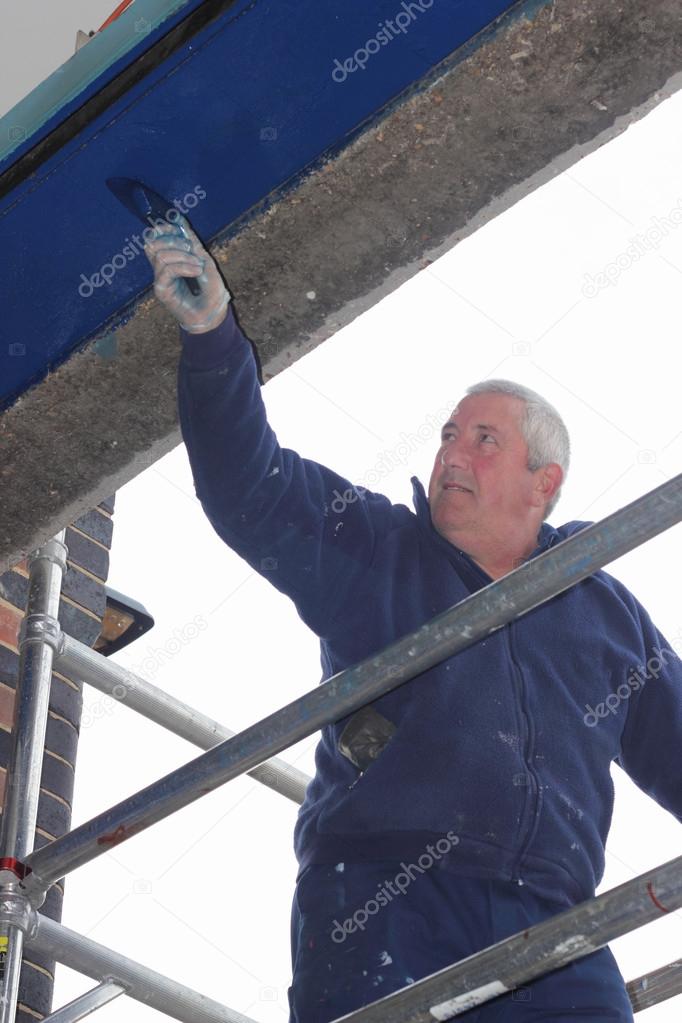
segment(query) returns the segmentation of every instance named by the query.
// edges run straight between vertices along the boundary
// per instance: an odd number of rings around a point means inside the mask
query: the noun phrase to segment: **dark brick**
[[[11,750],[11,733],[7,732],[4,729],[0,731],[0,764],[4,766],[8,764]]]
[[[90,578],[77,568],[67,565],[62,584],[62,594],[68,597],[76,603],[89,610],[102,619],[106,605],[106,596],[103,583]],[[3,574],[0,578],[0,596],[22,611],[26,608],[28,589],[28,579],[24,576],[15,571]]]
[[[113,520],[96,509],[93,509],[75,521],[73,525],[92,538],[110,548],[113,534]]]
[[[75,690],[67,683],[53,675],[49,707],[70,722],[75,729],[79,729],[82,713],[83,698],[81,688]]]
[[[53,674],[52,678],[49,708],[64,717],[77,729],[80,725],[82,710],[82,683],[76,691],[67,683]],[[19,655],[5,647],[0,647],[0,682],[15,690],[18,675]]]
[[[78,732],[70,725],[59,719],[49,716],[47,724],[45,747],[51,750],[67,760],[71,764],[75,763],[78,738]]]
[[[59,618],[62,629],[69,635],[91,647],[101,632],[101,624],[75,606],[60,599],[59,606]],[[4,573],[0,581],[0,596],[23,612],[26,608],[29,584],[28,579],[15,572]],[[97,587],[100,592],[99,598],[93,600],[93,593],[90,588],[91,602],[95,602],[95,607],[89,609],[102,618],[106,600],[103,585],[87,581]],[[77,577],[82,574],[72,569],[66,574],[73,579],[73,588],[80,589],[85,593],[86,587],[77,585]]]
[[[71,803],[73,798],[74,776],[75,778],[74,768],[53,756],[46,753],[43,759],[43,766],[41,776],[41,785],[50,791],[56,793],[66,800]]]
[[[37,826],[58,838],[69,830],[71,816],[71,809],[42,790],[39,797],[37,820]]]
[[[48,977],[40,971],[25,964],[22,968],[19,990],[18,1002],[42,1014],[49,1011],[52,995],[53,980]],[[19,1008],[17,1015],[17,1021],[36,1023],[35,1017]]]
[[[7,601],[20,610],[25,611],[28,592],[28,579],[11,570],[0,577],[0,595]]]
[[[92,618],[83,611],[60,600],[59,609],[59,617],[62,630],[69,635],[87,646],[93,646],[101,632],[101,621]]]
[[[91,578],[72,566],[68,565],[63,579],[62,594],[68,597],[76,603],[86,608],[99,617],[103,617],[106,605],[106,596],[103,584]]]
[[[61,911],[64,895],[64,891],[66,879],[62,878],[51,887],[46,898],[43,908],[47,907],[46,915],[49,915],[52,919],[61,920]]]
[[[43,759],[43,766],[41,774],[41,785],[71,802],[73,791],[74,770],[68,765],[46,753]],[[10,733],[0,729],[0,764],[5,765],[9,763],[12,737]],[[75,760],[75,753],[76,743],[73,743],[72,754]],[[68,756],[63,752],[54,750],[62,756]]]
[[[85,569],[102,580],[106,580],[109,568],[109,553],[92,541],[68,527],[66,531],[66,544],[68,548],[68,560],[74,564]]]
[[[34,850],[38,850],[49,844],[53,839],[46,837],[42,834],[36,833],[35,835]],[[41,908],[41,912],[45,911],[46,902]],[[48,892],[48,899],[53,888],[51,888]],[[52,914],[46,913],[47,916]]]
[[[104,500],[99,503],[98,507],[102,508],[107,511],[111,514],[113,514],[115,502],[115,494],[110,497]]]
[[[0,576],[0,596],[19,609],[24,610],[25,608],[27,589],[27,580],[13,571],[9,571]]]
[[[55,965],[55,960],[33,949],[27,949],[25,956],[27,958],[38,966],[49,971],[54,975]],[[41,908],[40,912],[42,913],[43,909]]]
[[[15,686],[16,678],[18,667],[18,656],[15,652],[4,645],[0,644],[0,680],[13,687]]]

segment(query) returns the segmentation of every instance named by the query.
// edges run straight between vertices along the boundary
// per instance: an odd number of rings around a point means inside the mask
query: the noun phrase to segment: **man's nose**
[[[441,453],[441,464],[445,467],[458,467],[463,468],[469,465],[469,455],[467,447],[460,437],[450,440],[445,444]]]

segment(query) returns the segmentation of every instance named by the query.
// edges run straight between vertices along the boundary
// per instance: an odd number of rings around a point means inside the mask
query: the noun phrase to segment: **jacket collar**
[[[441,536],[434,527],[432,522],[428,500],[424,486],[417,477],[413,476],[411,480],[413,491],[413,502],[418,520],[423,527],[441,540],[452,550],[469,557],[466,552],[460,551]],[[561,536],[557,530],[545,521],[542,525],[538,535],[538,544],[527,560],[532,559],[561,540]]]

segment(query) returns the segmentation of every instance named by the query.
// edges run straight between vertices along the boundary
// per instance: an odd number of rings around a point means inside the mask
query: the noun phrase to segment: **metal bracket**
[[[27,558],[27,566],[30,572],[31,565],[38,560],[45,559],[60,567],[64,574],[67,569],[67,564],[68,548],[58,535],[49,539],[42,545],[30,553]]]
[[[12,926],[18,928],[24,935],[31,935],[35,928],[35,913],[26,895],[14,889],[12,885],[7,885],[0,893],[0,926]]]
[[[58,620],[52,616],[44,613],[31,613],[22,619],[19,632],[19,651],[25,644],[33,642],[43,642],[50,646],[58,657],[62,653],[64,642],[61,628]]]

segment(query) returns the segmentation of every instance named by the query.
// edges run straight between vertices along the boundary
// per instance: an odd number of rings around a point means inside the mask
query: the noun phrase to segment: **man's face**
[[[544,500],[537,490],[537,475],[527,469],[527,446],[521,431],[522,418],[525,414],[525,403],[519,398],[497,393],[468,395],[460,402],[442,431],[442,443],[436,455],[428,492],[431,516],[435,529],[451,541],[461,531],[463,536],[473,533],[496,538],[503,537],[517,524],[522,527],[528,521],[530,509],[544,506]]]

